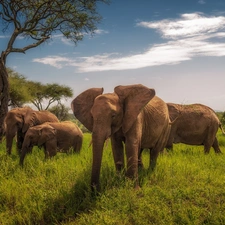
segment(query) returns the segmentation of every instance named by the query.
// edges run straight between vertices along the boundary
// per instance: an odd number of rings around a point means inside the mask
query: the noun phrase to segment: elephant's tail
[[[224,135],[225,135],[225,131],[223,130],[222,123],[219,123],[219,127]]]

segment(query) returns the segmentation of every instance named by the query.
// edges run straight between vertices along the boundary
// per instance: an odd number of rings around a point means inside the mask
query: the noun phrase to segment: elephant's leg
[[[204,152],[205,154],[209,154],[210,150],[211,146],[212,148],[213,142],[212,138],[208,137],[210,138],[207,138],[204,142]]]
[[[173,146],[174,138],[176,130],[172,129],[171,128],[170,134],[167,136],[169,136],[165,147],[168,151],[173,151]]]
[[[112,134],[111,141],[113,154],[115,165],[117,171],[121,171],[124,170],[125,166],[124,161],[124,149],[123,142],[121,138],[122,137],[117,137],[117,136],[115,133],[113,136]]]
[[[13,135],[9,135],[7,132],[6,137],[6,150],[8,155],[11,155],[12,149],[12,145],[14,136]]]
[[[24,159],[26,155],[27,151],[27,149],[30,149],[28,147],[24,147],[21,152],[20,157],[20,165],[23,166]]]
[[[154,170],[155,166],[156,166],[157,160],[159,153],[162,153],[165,147],[168,142],[168,139],[170,131],[170,127],[165,126],[161,134],[159,139],[156,144],[151,150],[150,148],[150,162],[149,169]]]
[[[205,142],[204,145],[204,152],[205,154],[209,154],[211,145],[207,142]]]
[[[167,144],[166,146],[166,150],[169,151],[173,151],[173,144]]]
[[[75,144],[74,148],[74,152],[79,153],[82,147],[82,138],[80,137],[78,137]]]
[[[214,149],[215,153],[222,153],[219,147],[218,141],[216,137],[215,138],[215,139],[212,146]]]
[[[24,139],[24,134],[20,131],[18,131],[17,134],[17,145],[16,143],[18,153],[20,154],[21,152],[22,146]]]
[[[46,151],[48,152],[48,158],[50,158],[56,155],[57,153],[57,151],[55,149],[54,151],[52,150],[48,151],[50,150]]]
[[[141,148],[138,155],[138,167],[139,169],[143,169],[144,167],[142,160],[142,156],[143,148]]]
[[[211,138],[209,134],[208,136],[204,142],[204,152],[205,154],[209,154],[210,150],[211,146],[212,147],[215,137],[214,136],[212,140],[212,136]]]
[[[216,153],[217,151],[217,153],[221,152],[219,148],[218,142],[216,137],[217,129],[218,131],[218,126],[213,126],[213,125],[209,127],[208,126],[208,130],[206,138],[204,142],[204,150],[205,154],[208,154],[210,152],[210,148],[213,147]],[[214,147],[215,145],[215,149]]]
[[[159,150],[156,148],[151,148],[150,151],[150,163],[149,168],[152,172],[154,170],[156,166],[157,160],[159,154]]]

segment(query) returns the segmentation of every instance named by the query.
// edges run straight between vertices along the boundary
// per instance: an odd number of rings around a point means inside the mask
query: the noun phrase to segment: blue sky
[[[8,56],[7,65],[22,74],[30,80],[39,81],[43,83],[57,83],[69,86],[74,90],[74,97],[86,89],[93,87],[104,87],[105,92],[113,92],[114,87],[118,85],[126,85],[140,83],[156,90],[156,94],[166,102],[173,102],[181,104],[201,103],[209,106],[216,110],[225,111],[225,0],[219,0],[134,0],[124,1],[112,0],[110,5],[100,4],[97,9],[103,18],[94,37],[86,35],[83,41],[79,42],[77,46],[65,39],[60,35],[53,36],[52,40],[35,49],[29,50],[25,54],[13,53]],[[7,34],[0,34],[0,51],[4,50],[7,42]],[[25,40],[21,39],[16,44],[21,45],[26,44]],[[71,99],[67,99],[66,105],[70,106]]]

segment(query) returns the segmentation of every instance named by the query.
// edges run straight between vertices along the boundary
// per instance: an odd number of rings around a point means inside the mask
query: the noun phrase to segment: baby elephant
[[[68,121],[63,122],[55,123],[48,122],[29,128],[25,136],[20,157],[20,165],[22,165],[25,157],[27,153],[32,151],[33,146],[44,147],[45,154],[45,158],[51,157],[56,155],[57,151],[60,152],[68,152],[72,148],[74,152],[80,152],[82,145],[83,137],[83,133],[77,125],[72,122]]]

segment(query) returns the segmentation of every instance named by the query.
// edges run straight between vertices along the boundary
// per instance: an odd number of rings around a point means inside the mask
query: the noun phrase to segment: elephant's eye
[[[116,115],[114,112],[112,115],[112,119],[113,119],[117,116]]]

